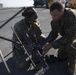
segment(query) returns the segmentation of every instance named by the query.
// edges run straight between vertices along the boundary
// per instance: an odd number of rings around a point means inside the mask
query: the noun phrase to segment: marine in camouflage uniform
[[[45,45],[45,48],[47,45],[49,49],[49,46],[54,48],[57,49],[58,49],[58,58],[61,59],[68,59],[69,66],[68,67],[69,70],[68,71],[72,73],[74,73],[75,63],[76,54],[76,50],[71,47],[71,45],[73,41],[76,37],[76,11],[72,9],[68,8],[63,8],[64,10],[64,12],[60,19],[58,21],[52,20],[51,23],[51,27],[52,29],[48,37],[50,38],[50,42],[49,40],[50,44]],[[58,5],[61,6],[61,4],[57,2],[56,2],[50,7],[51,9],[49,10],[53,10],[53,11],[50,11],[53,12],[52,17],[55,19],[56,19],[56,15],[55,17],[56,12],[54,15],[53,9],[56,8],[55,5]],[[57,39],[56,39],[59,34],[61,35],[61,37]],[[56,7],[60,8],[58,6]]]
[[[27,17],[28,17],[30,18],[31,16],[32,15],[36,14],[34,15],[38,15],[37,14],[34,10],[33,8],[27,8],[27,10],[25,10],[23,16],[24,16],[26,17],[25,18],[21,20],[14,25],[14,29],[20,39],[25,46],[25,47],[27,50],[31,50],[31,49],[28,44],[26,39],[24,37],[25,33],[27,33],[31,39],[34,44],[37,45],[41,40],[45,38],[42,33],[39,22],[36,20],[33,22],[32,23],[29,19],[27,22]],[[19,64],[17,64],[17,60],[21,57],[26,53],[23,49],[24,48],[20,48],[22,47],[18,45],[14,43],[12,44],[14,52],[13,53],[13,57],[16,63],[19,68],[23,68],[27,66],[28,63],[30,65],[29,61],[27,62],[25,61],[27,60],[25,60]],[[15,41],[19,41],[16,35],[15,34],[14,32],[13,34],[13,38],[11,38]],[[34,62],[37,62],[38,61],[36,57],[36,56],[31,57],[33,58]],[[27,14],[28,15],[29,12],[31,15],[30,15],[30,17],[24,15]],[[40,52],[42,52],[41,49]],[[31,14],[31,12],[32,13],[34,13],[32,14]]]
[[[58,55],[60,58],[64,58],[68,56],[70,56],[68,57],[74,56],[75,58],[76,54],[75,53],[76,51],[76,50],[74,50],[71,48],[71,44],[76,37],[76,11],[72,9],[67,9],[67,7],[64,11],[64,15],[63,16],[58,22],[54,21],[51,22],[52,31],[50,31],[52,32],[48,35],[53,38],[50,39],[50,41],[52,45],[55,49],[59,49],[58,54]],[[61,38],[60,38],[56,40],[55,40],[57,37],[59,33],[61,36]],[[68,54],[69,51],[70,53],[71,54],[73,55],[69,55]],[[75,52],[72,52],[71,51],[75,51]]]

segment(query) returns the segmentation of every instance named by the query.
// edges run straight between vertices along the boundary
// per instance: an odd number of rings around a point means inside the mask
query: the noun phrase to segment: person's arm
[[[56,27],[57,29],[57,23],[56,23],[52,21],[51,24],[51,29],[52,29],[50,33],[46,39],[44,40],[48,42],[43,46],[42,50],[43,48],[43,55],[44,55],[52,48],[53,48],[51,44],[51,42],[52,42],[57,38],[58,34]]]
[[[54,46],[52,47],[56,49],[61,47],[62,46],[67,45],[65,44],[70,44],[76,36],[76,20],[73,16],[69,16],[71,17],[68,17],[68,19],[65,25],[65,35],[57,40],[51,43],[51,45]]]
[[[32,25],[35,31],[37,37],[39,37],[42,33],[42,32],[39,22],[34,22],[36,23],[32,23],[34,24]]]
[[[52,42],[57,38],[58,34],[57,30],[56,27],[57,29],[57,24],[53,21],[51,23],[51,31],[46,39],[47,39],[50,44]]]

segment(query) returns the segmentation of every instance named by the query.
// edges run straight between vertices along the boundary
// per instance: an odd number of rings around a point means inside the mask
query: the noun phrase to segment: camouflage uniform
[[[59,49],[58,52],[58,57],[62,59],[69,58],[67,59],[75,58],[76,56],[76,50],[71,47],[71,45],[73,41],[76,37],[76,11],[72,9],[68,8],[65,8],[64,13],[60,20],[58,22],[54,22],[53,19],[51,23],[52,29],[52,30],[49,35],[50,39],[49,43],[50,41],[51,43],[51,44],[55,49]],[[59,34],[62,36],[58,39],[56,39],[58,35]]]
[[[42,36],[41,28],[40,27],[38,22],[36,22],[37,27],[35,28],[31,25],[28,24],[30,23],[26,23],[25,19],[23,19],[21,20],[15,24],[14,28],[18,36],[22,42],[24,44],[26,49],[28,50],[32,49],[28,47],[27,39],[26,41],[24,37],[25,33],[28,33],[29,35],[29,36],[33,42],[34,43],[37,45],[43,38],[44,40],[44,36]],[[16,61],[22,56],[25,54],[25,51],[18,45],[14,43],[12,43],[13,49],[14,50],[13,55],[14,60]],[[16,36],[14,32],[13,34],[13,38],[11,38],[15,41],[19,41],[18,40]],[[36,59],[37,59],[37,58],[36,57]],[[22,64],[23,64],[23,63],[22,62]]]

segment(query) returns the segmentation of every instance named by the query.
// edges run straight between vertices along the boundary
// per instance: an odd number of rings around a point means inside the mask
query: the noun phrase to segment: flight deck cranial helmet
[[[35,9],[31,7],[26,8],[22,13],[22,16],[29,20],[29,21],[33,21],[38,18],[37,13]]]

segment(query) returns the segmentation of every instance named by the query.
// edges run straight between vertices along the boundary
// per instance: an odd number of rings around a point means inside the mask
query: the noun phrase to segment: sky
[[[0,3],[4,4],[3,5],[3,7],[18,7],[29,6],[33,6],[33,0],[0,0]]]

